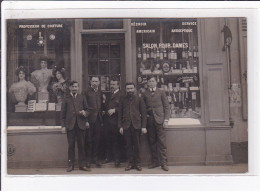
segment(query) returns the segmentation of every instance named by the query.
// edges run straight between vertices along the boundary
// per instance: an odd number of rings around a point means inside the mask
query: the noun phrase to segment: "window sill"
[[[164,128],[166,129],[179,128],[184,129],[197,128],[202,129],[200,128],[204,128],[206,127],[202,125],[199,119],[189,118],[170,118],[168,124],[168,126]]]
[[[7,134],[25,133],[40,133],[53,132],[51,133],[56,132],[54,133],[58,132],[61,132],[62,127],[60,126],[9,126],[7,129]]]

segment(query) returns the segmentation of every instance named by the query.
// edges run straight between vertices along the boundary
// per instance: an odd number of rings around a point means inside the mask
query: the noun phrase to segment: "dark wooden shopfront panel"
[[[104,77],[107,78],[107,87],[101,86],[101,90],[105,91],[109,91],[109,81],[112,77],[116,77],[120,79],[121,89],[125,82],[125,65],[124,60],[125,62],[124,38],[124,34],[116,34],[110,33],[112,34],[89,34],[83,35],[82,40],[82,70],[83,86],[83,90],[87,88],[89,81],[89,77],[94,76]]]
[[[218,19],[214,18],[212,19],[203,19],[199,20],[200,28],[200,33],[201,51],[200,55],[202,59],[201,61],[202,69],[202,81],[204,86],[204,90],[203,94],[205,107],[205,122],[206,126],[220,126],[229,125],[229,106],[228,83],[228,70],[226,56],[226,52],[222,50],[224,43],[224,39],[223,34],[221,31],[225,24],[223,18]]]

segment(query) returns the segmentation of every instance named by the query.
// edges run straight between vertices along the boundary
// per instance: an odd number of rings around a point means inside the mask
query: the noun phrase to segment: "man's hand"
[[[168,127],[168,120],[165,120],[163,125],[164,127]]]
[[[115,113],[115,108],[113,109],[109,109],[108,112],[109,116],[110,116]]]
[[[87,128],[89,128],[90,127],[89,122],[85,122],[86,129]]]
[[[66,127],[62,127],[61,132],[62,133],[66,133]]]
[[[123,134],[123,128],[121,127],[119,131],[122,136]]]
[[[87,115],[85,111],[83,110],[79,111],[79,113],[85,117],[87,117]]]
[[[142,135],[147,133],[147,129],[146,128],[142,128],[141,131],[141,133]]]

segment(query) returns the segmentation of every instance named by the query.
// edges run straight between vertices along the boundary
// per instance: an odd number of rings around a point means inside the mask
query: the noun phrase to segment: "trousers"
[[[86,149],[86,155],[87,161],[89,164],[93,160],[96,162],[99,158],[98,159],[99,149],[100,142],[101,126],[101,122],[99,118],[99,116],[94,124],[90,122],[90,128],[87,129],[86,134],[86,143],[85,141]]]
[[[159,124],[156,122],[154,117],[152,113],[147,119],[147,130],[149,143],[151,152],[152,160],[153,163],[157,163],[159,162],[158,157],[159,154],[161,166],[162,165],[165,164],[167,164],[167,156],[166,139],[165,132],[163,128],[163,124]]]
[[[132,164],[133,165],[138,165],[140,162],[140,129],[135,129],[132,124],[131,124],[129,128],[128,129],[124,129],[123,133],[126,144],[127,158],[128,162]]]
[[[78,158],[79,167],[83,167],[85,164],[86,159],[85,152],[84,147],[85,149],[85,130],[80,129],[78,126],[77,122],[76,120],[74,128],[71,130],[67,131],[68,149],[68,161],[69,165],[74,165],[75,159],[75,144],[77,140],[78,151],[78,155],[79,159]]]

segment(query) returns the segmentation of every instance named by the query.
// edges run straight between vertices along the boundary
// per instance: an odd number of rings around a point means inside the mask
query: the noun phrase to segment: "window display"
[[[60,106],[54,104],[61,101],[56,99],[60,97],[60,92],[58,95],[56,88],[52,87],[55,80],[58,79],[54,72],[56,68],[65,69],[62,73],[64,78],[66,77],[70,78],[70,30],[72,22],[69,20],[64,19],[65,20],[18,20],[9,20],[7,25],[9,30],[7,31],[11,33],[8,37],[8,54],[7,58],[8,76],[7,75],[8,87],[10,92],[11,98],[8,98],[8,112],[24,112],[47,111],[60,111]],[[19,83],[14,73],[16,69],[20,69],[24,69],[24,81],[21,81],[19,73]],[[54,86],[59,86],[59,83]],[[28,87],[30,83],[32,86]],[[19,89],[19,96],[17,92]],[[11,96],[14,94],[15,98]]]
[[[137,74],[137,81],[140,93],[141,94],[144,90],[148,88],[147,83],[147,76],[151,75],[155,75],[157,79],[158,87],[165,91],[171,106],[171,118],[200,118],[201,113],[200,102],[199,66],[199,62],[197,32],[197,23],[196,19],[159,19],[156,21],[153,19],[138,19],[132,22],[132,26],[136,33],[136,52]]]

